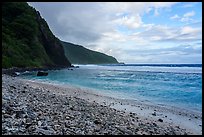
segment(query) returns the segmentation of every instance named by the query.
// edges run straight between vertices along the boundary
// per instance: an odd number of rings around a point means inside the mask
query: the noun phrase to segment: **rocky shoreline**
[[[122,110],[118,110],[107,105],[101,104],[95,101],[91,101],[86,99],[80,98],[77,94],[76,89],[66,88],[67,92],[61,92],[61,90],[52,85],[43,86],[35,82],[33,83],[27,80],[20,79],[19,77],[13,77],[3,74],[2,77],[2,134],[5,135],[100,135],[98,134],[107,135],[177,135],[196,134],[180,127],[172,124],[163,123],[163,119],[151,120],[141,118],[137,113],[133,112],[126,112]]]
[[[44,71],[53,70],[57,70],[65,68],[69,68],[67,69],[71,68],[75,68],[75,66],[71,65],[70,67],[64,66],[65,67],[60,66],[56,66],[44,67],[41,68],[37,67],[30,67],[24,68],[14,67],[6,69],[2,69],[2,74],[4,74],[12,76],[17,76],[16,72],[18,73],[22,73],[28,71],[32,72],[30,71],[37,71],[35,72],[40,71]]]

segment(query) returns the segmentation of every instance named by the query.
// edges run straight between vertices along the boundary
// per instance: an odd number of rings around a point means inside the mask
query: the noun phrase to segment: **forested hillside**
[[[2,4],[2,68],[19,67],[42,67],[57,66],[61,67],[67,66],[71,66],[71,64],[65,56],[63,48],[59,39],[54,36],[48,26],[46,22],[40,15],[40,13],[26,3],[22,2],[7,2]]]
[[[119,62],[113,57],[107,55],[102,53],[91,50],[88,49],[82,46],[73,44],[71,43],[61,41],[64,48],[66,57],[70,60],[71,63],[76,64],[115,64]]]

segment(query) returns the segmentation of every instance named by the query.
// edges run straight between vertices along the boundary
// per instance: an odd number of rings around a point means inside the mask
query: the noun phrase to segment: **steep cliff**
[[[63,67],[67,67],[71,66],[71,64],[65,55],[64,50],[60,41],[60,40],[53,35],[46,22],[40,15],[40,13],[26,3],[20,2],[7,2],[2,4],[2,68],[19,67]]]

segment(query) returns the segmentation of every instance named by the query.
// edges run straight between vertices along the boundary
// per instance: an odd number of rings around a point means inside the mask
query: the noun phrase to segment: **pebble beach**
[[[5,135],[195,135],[202,135],[202,113],[186,110],[182,110],[178,108],[174,107],[156,106],[149,103],[137,101],[119,99],[102,95],[90,90],[68,86],[63,86],[27,80],[19,77],[14,77],[3,74],[2,77],[2,134]]]

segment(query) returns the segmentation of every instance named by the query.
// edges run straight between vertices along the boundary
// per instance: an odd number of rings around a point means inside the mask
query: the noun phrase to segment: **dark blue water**
[[[51,82],[64,85],[71,84],[77,86],[81,86],[89,88],[94,89],[98,92],[115,97],[128,99],[147,100],[153,103],[160,104],[175,106],[188,109],[192,109],[200,111],[202,110],[202,65],[176,64],[138,64],[134,65],[132,64],[124,65],[80,65],[80,67],[73,70],[64,69],[60,70],[53,71],[49,71],[49,75],[46,77],[37,77],[35,72],[30,75],[23,75],[23,77],[34,80],[38,80],[46,82]]]
[[[202,67],[202,64],[108,64],[103,66],[147,66],[162,67]]]

